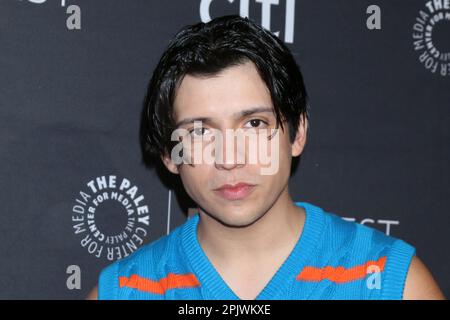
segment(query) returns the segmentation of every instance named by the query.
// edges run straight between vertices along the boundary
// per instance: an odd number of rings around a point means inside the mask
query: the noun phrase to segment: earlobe
[[[308,124],[306,117],[307,116],[301,115],[300,120],[300,122],[297,131],[296,136],[292,144],[292,151],[291,153],[292,157],[296,157],[300,155],[302,152],[306,143],[306,138],[307,134]]]
[[[172,173],[175,174],[179,174],[178,168],[177,166],[168,155],[163,155],[165,156],[161,156],[161,159],[166,168]]]

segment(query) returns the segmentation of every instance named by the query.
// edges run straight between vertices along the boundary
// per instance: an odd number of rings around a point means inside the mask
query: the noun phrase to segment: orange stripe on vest
[[[307,281],[320,281],[326,279],[336,283],[344,283],[356,280],[363,278],[368,274],[369,274],[375,271],[370,268],[374,268],[377,272],[378,269],[380,272],[384,270],[386,260],[386,256],[384,256],[375,261],[367,261],[365,264],[346,269],[342,266],[336,267],[327,266],[322,268],[311,267],[311,266],[304,267],[302,271],[297,275],[296,280]]]
[[[181,275],[177,274],[169,273],[166,277],[162,278],[158,281],[154,281],[134,274],[129,277],[119,277],[119,287],[127,287],[139,290],[156,294],[164,294],[167,290],[175,288],[188,288],[201,286],[194,274],[187,274]]]

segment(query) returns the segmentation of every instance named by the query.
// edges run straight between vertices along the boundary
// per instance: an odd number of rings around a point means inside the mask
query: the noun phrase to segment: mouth
[[[227,200],[241,200],[248,196],[253,190],[256,186],[251,184],[243,183],[242,182],[234,185],[226,184],[218,188],[213,191],[221,197]]]

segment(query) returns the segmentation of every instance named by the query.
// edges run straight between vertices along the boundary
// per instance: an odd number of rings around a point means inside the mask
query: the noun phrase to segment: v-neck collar
[[[280,299],[282,295],[293,283],[297,274],[302,270],[311,256],[323,230],[324,222],[324,217],[322,209],[306,202],[293,202],[298,206],[304,208],[306,217],[301,236],[289,255],[283,263],[256,298],[258,300]],[[205,294],[207,299],[213,299],[236,300],[240,299],[222,278],[208,258],[202,248],[198,240],[197,233],[197,229],[200,218],[198,212],[185,223],[182,229],[181,239],[183,251],[202,287],[206,288]]]

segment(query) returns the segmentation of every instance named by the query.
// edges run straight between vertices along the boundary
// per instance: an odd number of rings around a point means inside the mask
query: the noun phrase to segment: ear
[[[166,153],[166,154],[161,156],[161,159],[166,168],[172,173],[175,174],[179,174],[178,167],[173,161],[170,156],[170,155]]]
[[[300,115],[300,119],[297,131],[296,136],[292,144],[292,149],[291,153],[292,157],[296,157],[300,155],[302,152],[304,148],[306,141],[308,126],[308,122],[305,114]]]

